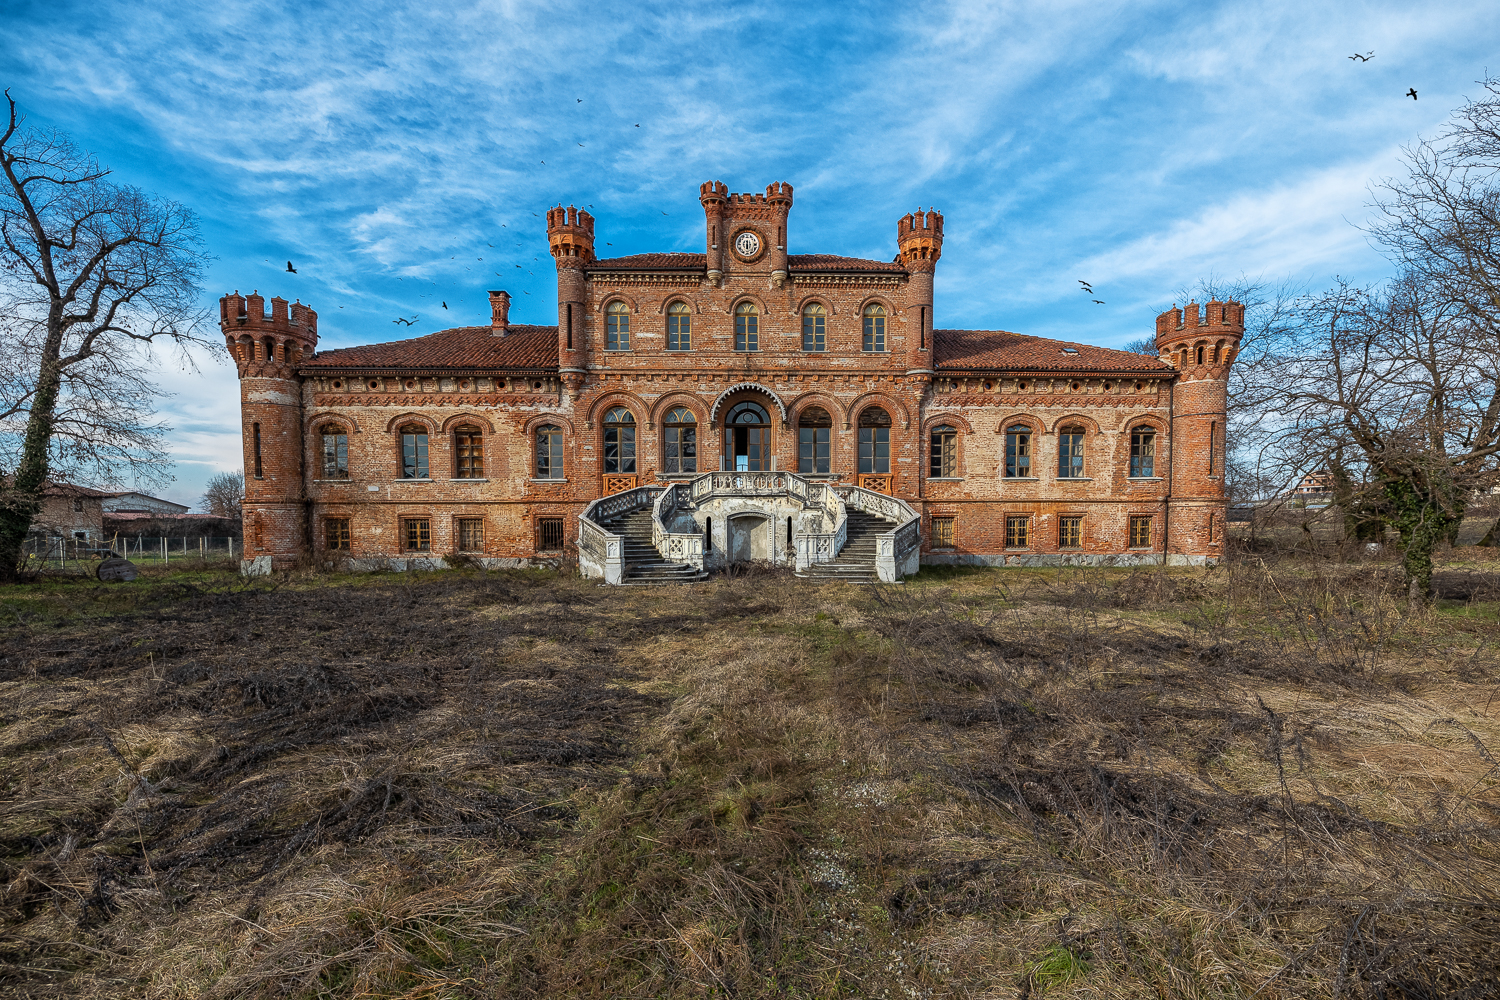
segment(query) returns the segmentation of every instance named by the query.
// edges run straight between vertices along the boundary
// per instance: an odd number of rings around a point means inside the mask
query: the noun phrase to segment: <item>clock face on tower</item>
[[[752,260],[758,256],[761,250],[761,239],[755,232],[747,230],[739,233],[734,239],[733,248],[738,256],[746,260]]]

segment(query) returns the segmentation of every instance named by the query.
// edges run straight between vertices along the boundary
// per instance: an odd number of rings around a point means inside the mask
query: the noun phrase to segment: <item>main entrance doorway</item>
[[[749,401],[739,403],[730,410],[725,422],[725,471],[771,471],[772,463],[771,428],[767,412],[757,404]]]

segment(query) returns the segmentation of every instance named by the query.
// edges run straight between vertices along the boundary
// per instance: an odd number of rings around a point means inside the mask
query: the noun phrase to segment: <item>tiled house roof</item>
[[[558,368],[557,328],[553,326],[511,325],[507,337],[495,336],[490,326],[458,327],[410,339],[320,352],[298,366],[303,373],[350,369],[422,369],[554,371]]]
[[[706,253],[643,253],[615,258],[597,260],[589,266],[589,270],[705,270],[707,265]],[[787,255],[788,269],[793,272],[828,271],[848,271],[905,273],[906,269],[898,262],[886,262],[824,254]]]
[[[788,266],[790,271],[852,271],[875,272],[906,273],[906,268],[899,262],[870,260],[826,254],[801,254],[788,256]]]
[[[934,330],[934,363],[937,370],[1118,372],[1127,373],[1171,373],[1174,369],[1153,356],[1083,344],[1054,340],[1002,331]]]

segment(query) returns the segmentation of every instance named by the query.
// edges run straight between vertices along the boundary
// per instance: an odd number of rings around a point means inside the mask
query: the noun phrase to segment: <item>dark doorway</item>
[[[770,471],[772,454],[770,421],[767,412],[757,404],[743,401],[732,408],[725,421],[725,458],[729,471]]]

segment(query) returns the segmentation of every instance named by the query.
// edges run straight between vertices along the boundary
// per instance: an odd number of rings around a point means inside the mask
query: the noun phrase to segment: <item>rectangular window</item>
[[[1142,428],[1131,432],[1130,477],[1150,478],[1154,476],[1155,430],[1148,428]]]
[[[404,550],[418,552],[426,552],[431,550],[430,520],[425,518],[413,518],[402,520]]]
[[[455,444],[456,478],[480,479],[484,477],[483,464],[482,433],[478,427],[465,425],[456,429],[454,438]]]
[[[931,521],[930,544],[931,549],[951,549],[955,547],[955,517],[933,517]]]
[[[685,310],[678,312],[669,312],[667,324],[667,350],[672,351],[687,351],[691,349],[690,314]]]
[[[827,474],[830,470],[830,441],[831,427],[799,427],[799,472],[806,474]]]
[[[736,316],[735,350],[743,352],[758,352],[758,316],[754,314],[741,314]]]
[[[1082,516],[1064,516],[1059,519],[1059,547],[1065,549],[1074,549],[1082,547],[1082,537],[1081,530]]]
[[[617,311],[613,306],[606,319],[606,351],[628,351],[630,347],[630,322],[629,315],[622,309]]]
[[[1129,548],[1150,548],[1152,543],[1152,516],[1130,516],[1129,521]]]
[[[1084,431],[1082,427],[1070,426],[1062,429],[1058,435],[1058,478],[1084,478]]]
[[[84,509],[84,501],[80,498],[75,498],[72,503],[72,508],[75,513],[82,513]]]
[[[321,435],[322,443],[323,479],[349,479],[348,454],[348,436],[342,427],[325,429]]]
[[[536,522],[537,537],[536,546],[538,551],[559,551],[563,549],[564,541],[564,517],[539,517]]]
[[[428,450],[428,436],[425,431],[414,428],[404,428],[401,432],[403,464],[403,478],[412,479],[429,479]]]
[[[1006,549],[1024,549],[1029,548],[1029,515],[1008,515],[1006,519]]]
[[[931,436],[930,477],[935,478],[953,478],[957,476],[957,433],[953,428],[945,426],[934,430]]]
[[[868,353],[873,352],[882,352],[886,351],[885,334],[885,317],[866,315],[864,319],[863,344],[863,351]]]
[[[263,478],[261,439],[261,428],[259,422],[253,424],[253,456],[254,478]]]
[[[860,427],[859,431],[858,444],[858,465],[860,474],[885,474],[890,472],[890,429],[886,427]]]
[[[350,551],[351,545],[350,518],[325,518],[325,548],[330,551]]]
[[[664,464],[666,474],[696,473],[696,425],[667,425],[664,431]]]
[[[546,425],[536,431],[536,467],[535,476],[539,479],[563,479],[562,430],[554,425]]]
[[[463,518],[457,520],[458,548],[459,552],[484,552],[484,524],[481,518]]]
[[[826,314],[809,312],[804,314],[802,330],[803,340],[802,349],[806,352],[826,352]]]
[[[1006,455],[1005,478],[1027,478],[1031,476],[1030,460],[1031,456],[1031,427],[1024,425],[1016,425],[1009,428],[1006,435]]]

